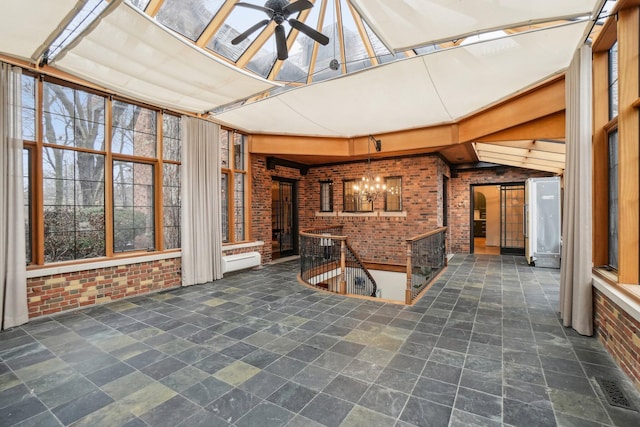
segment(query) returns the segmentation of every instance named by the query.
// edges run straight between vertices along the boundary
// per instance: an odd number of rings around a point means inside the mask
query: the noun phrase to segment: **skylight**
[[[63,49],[76,39],[81,32],[97,19],[100,14],[107,7],[108,3],[102,0],[88,0],[68,25],[64,29],[60,35],[54,40],[45,56],[47,60],[51,60]]]

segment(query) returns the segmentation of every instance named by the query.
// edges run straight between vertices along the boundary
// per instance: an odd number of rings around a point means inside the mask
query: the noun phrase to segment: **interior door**
[[[272,184],[272,258],[274,259],[297,254],[298,239],[297,214],[297,205],[296,182],[291,180],[275,179]]]
[[[500,198],[501,208],[501,228],[500,253],[508,255],[525,255],[525,219],[524,215],[525,197],[525,184],[510,184],[508,185],[501,185],[501,194]]]

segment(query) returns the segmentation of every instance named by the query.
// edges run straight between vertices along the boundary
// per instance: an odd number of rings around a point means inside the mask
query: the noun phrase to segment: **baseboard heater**
[[[222,257],[222,261],[223,273],[226,273],[253,267],[260,266],[261,262],[261,254],[258,252],[253,251],[253,252],[244,253],[224,256]]]

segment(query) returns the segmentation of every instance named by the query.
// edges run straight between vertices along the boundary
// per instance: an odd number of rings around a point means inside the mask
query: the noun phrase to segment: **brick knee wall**
[[[29,318],[34,318],[88,306],[100,304],[124,298],[181,286],[181,257],[118,266],[29,278],[27,282],[27,295],[29,314]]]
[[[630,378],[635,384],[640,391],[640,323],[628,314],[606,296],[595,288],[593,288],[594,329],[597,337],[618,365]]]

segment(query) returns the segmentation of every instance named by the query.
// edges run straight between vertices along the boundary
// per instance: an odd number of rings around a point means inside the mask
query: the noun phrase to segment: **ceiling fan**
[[[294,18],[289,18],[290,15],[313,7],[313,4],[307,0],[298,0],[291,3],[286,0],[267,0],[264,6],[255,5],[250,3],[240,2],[236,3],[236,5],[262,11],[266,13],[269,18],[261,21],[251,27],[236,37],[231,42],[232,45],[237,45],[254,32],[273,21],[276,23],[275,32],[278,60],[284,60],[288,58],[285,30],[282,25],[286,20],[293,27],[324,46],[330,42],[328,37]]]

